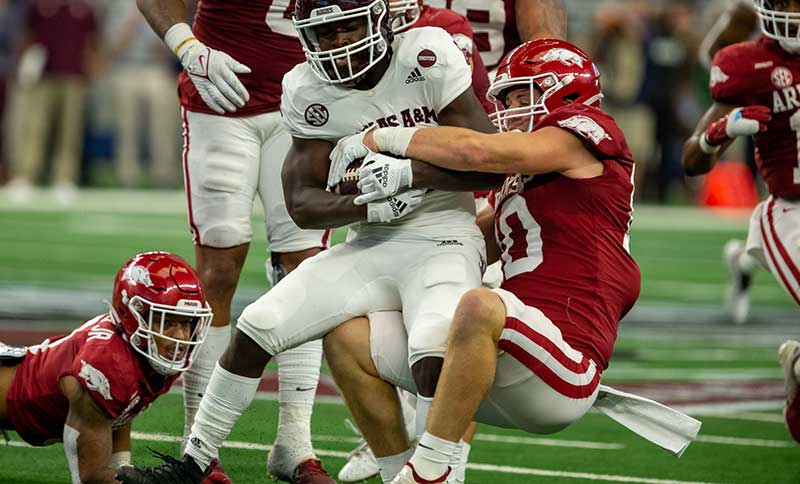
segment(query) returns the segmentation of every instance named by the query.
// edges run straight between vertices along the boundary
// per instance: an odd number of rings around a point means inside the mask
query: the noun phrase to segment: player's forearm
[[[565,38],[567,33],[567,20],[566,11],[562,0],[518,0],[516,6],[517,27],[521,40],[524,42],[541,38]]]
[[[506,176],[497,174],[474,172],[455,171],[414,160],[412,164],[414,188],[427,188],[453,192],[465,191],[470,192],[497,189],[503,182]]]
[[[162,38],[171,27],[179,23],[188,23],[188,15],[186,6],[183,0],[136,0],[137,6],[150,25],[153,30]]]
[[[712,154],[705,153],[700,146],[700,135],[693,135],[684,144],[682,155],[682,165],[685,172],[688,176],[696,176],[706,174],[711,170],[718,159],[722,149],[718,153]]]
[[[305,229],[325,229],[342,227],[358,221],[365,221],[367,217],[367,205],[358,206],[354,204],[354,196],[348,195],[344,196],[329,192],[322,189],[308,187],[299,190],[294,193],[286,193],[286,200],[288,212],[298,227]]]

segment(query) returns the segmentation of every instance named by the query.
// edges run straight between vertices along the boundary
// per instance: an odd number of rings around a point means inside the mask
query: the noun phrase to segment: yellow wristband
[[[187,43],[197,39],[197,38],[193,36],[187,38],[180,43],[174,50],[175,55],[178,56],[179,54],[180,49]]]

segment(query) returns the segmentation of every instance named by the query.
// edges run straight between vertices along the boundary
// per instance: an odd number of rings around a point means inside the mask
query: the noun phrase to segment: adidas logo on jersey
[[[412,83],[424,81],[426,80],[425,76],[420,72],[419,68],[414,68],[411,72],[407,78],[405,82],[407,85]]]

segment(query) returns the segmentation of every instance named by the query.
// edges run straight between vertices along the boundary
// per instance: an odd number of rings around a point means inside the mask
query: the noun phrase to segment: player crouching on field
[[[597,398],[601,373],[608,366],[619,322],[638,299],[641,272],[629,252],[629,227],[631,222],[634,164],[623,134],[609,115],[598,109],[601,98],[598,70],[585,53],[567,42],[549,39],[525,43],[505,57],[489,92],[498,107],[495,119],[502,133],[488,135],[461,128],[383,128],[367,133],[363,142],[369,149],[422,161],[451,170],[510,173],[502,189],[495,193],[494,231],[488,227],[487,254],[502,259],[504,279],[499,289],[472,289],[461,298],[451,326],[444,364],[424,433],[410,460],[392,483],[437,483],[447,481],[457,444],[471,420],[538,433],[552,433],[564,429],[585,414]],[[379,165],[362,168],[359,182],[362,192],[373,194],[359,200],[389,196],[398,186],[397,180],[414,180],[403,173],[414,161],[384,158]],[[395,340],[369,336],[371,345],[398,346]],[[399,351],[371,347],[371,354],[386,357]],[[404,371],[402,354],[387,374]],[[326,351],[336,334],[346,334],[342,326],[325,339]],[[374,362],[380,374],[387,362]]]
[[[213,316],[196,273],[181,257],[165,252],[147,252],[135,256],[123,265],[115,279],[110,311],[88,321],[69,334],[25,348],[13,348],[0,344],[0,427],[16,431],[28,444],[41,447],[62,440],[73,483],[94,484],[115,483],[116,468],[130,463],[130,421],[170,388],[179,375],[191,366],[194,349],[202,344]],[[218,467],[206,482],[230,482]]]

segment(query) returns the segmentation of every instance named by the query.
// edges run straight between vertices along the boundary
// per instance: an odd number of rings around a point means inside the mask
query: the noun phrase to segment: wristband
[[[172,26],[166,33],[164,37],[164,41],[177,57],[182,60],[182,55],[193,42],[199,42],[197,38],[194,35],[189,25],[185,23],[179,23]]]
[[[403,157],[407,156],[406,152],[413,136],[419,128],[415,127],[411,128],[389,127],[376,129],[373,133],[373,138],[375,142],[378,152],[386,152]]]
[[[126,465],[130,465],[131,461],[131,451],[120,451],[112,454],[110,462],[109,467],[116,469]]]
[[[713,155],[717,154],[720,150],[722,146],[714,146],[709,143],[707,137],[707,133],[703,133],[699,140],[699,146],[702,152],[708,155]]]

